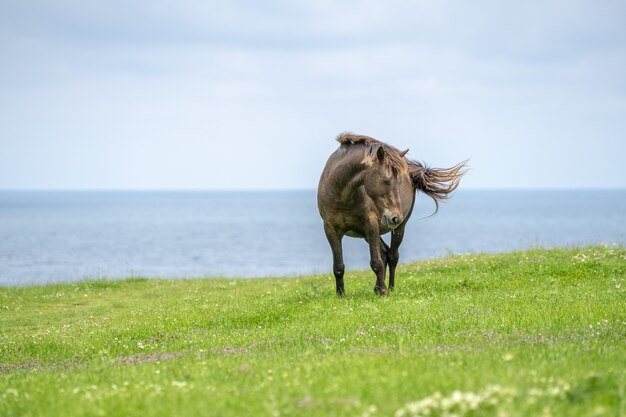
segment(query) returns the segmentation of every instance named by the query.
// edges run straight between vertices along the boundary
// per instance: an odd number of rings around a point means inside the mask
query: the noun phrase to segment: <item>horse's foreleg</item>
[[[405,223],[403,223],[394,230],[392,231],[391,244],[387,256],[389,268],[389,289],[393,291],[395,284],[395,272],[399,259],[399,247],[402,242],[404,233]]]
[[[370,249],[370,265],[376,276],[376,284],[373,291],[380,295],[386,295],[388,291],[385,282],[385,264],[382,258],[382,253],[380,239],[377,228],[368,233],[368,237],[367,239]]]
[[[388,255],[390,249],[386,242],[381,237],[380,240],[381,253],[381,257],[383,262],[383,267],[384,271],[383,273],[383,277],[386,277],[387,271],[387,267],[389,262]]]
[[[333,256],[333,272],[336,282],[336,291],[339,298],[345,294],[344,283],[344,279],[345,266],[343,262],[342,247],[342,235],[335,232],[331,225],[325,225],[325,231],[327,239],[330,245]]]

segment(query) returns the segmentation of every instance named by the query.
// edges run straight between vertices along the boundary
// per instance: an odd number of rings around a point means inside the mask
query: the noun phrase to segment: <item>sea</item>
[[[315,190],[295,191],[0,191],[0,286],[22,286],[96,279],[118,279],[130,277],[164,278],[213,277],[242,278],[332,273],[332,258],[317,208]],[[579,247],[593,244],[626,245],[626,190],[460,190],[432,216],[434,204],[428,197],[419,194],[400,249],[401,263],[461,254],[494,253],[536,248]],[[364,240],[344,237],[344,261],[348,269],[369,268],[368,247]]]

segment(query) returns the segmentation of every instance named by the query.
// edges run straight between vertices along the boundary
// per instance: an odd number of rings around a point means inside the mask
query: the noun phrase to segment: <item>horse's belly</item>
[[[344,234],[347,236],[355,238],[364,238],[365,240],[366,236],[364,234],[357,232],[353,230],[349,230]],[[388,233],[392,230],[391,229],[383,227],[381,227],[378,234],[383,235]]]

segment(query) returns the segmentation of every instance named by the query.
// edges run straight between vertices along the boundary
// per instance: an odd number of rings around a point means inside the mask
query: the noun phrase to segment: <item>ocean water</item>
[[[98,191],[56,192],[0,191],[0,286],[27,285],[103,278],[146,277],[255,277],[318,273],[330,273],[332,260],[316,205],[315,190],[300,191],[226,192],[199,191],[187,192],[126,192]],[[400,250],[401,263],[456,254],[507,251],[536,247],[577,246],[592,244],[626,244],[626,190],[528,191],[496,191],[460,190],[432,217],[427,217],[434,208],[432,201],[423,195],[419,195]],[[363,240],[344,237],[344,261],[348,269],[369,268],[368,248]]]

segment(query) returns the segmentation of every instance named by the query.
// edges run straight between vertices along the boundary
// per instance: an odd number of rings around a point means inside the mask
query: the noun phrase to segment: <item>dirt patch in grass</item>
[[[160,361],[165,361],[175,359],[181,357],[183,354],[183,352],[174,352],[172,353],[161,353],[143,354],[139,354],[127,356],[121,356],[116,358],[115,361],[118,365],[134,365],[153,362]]]

